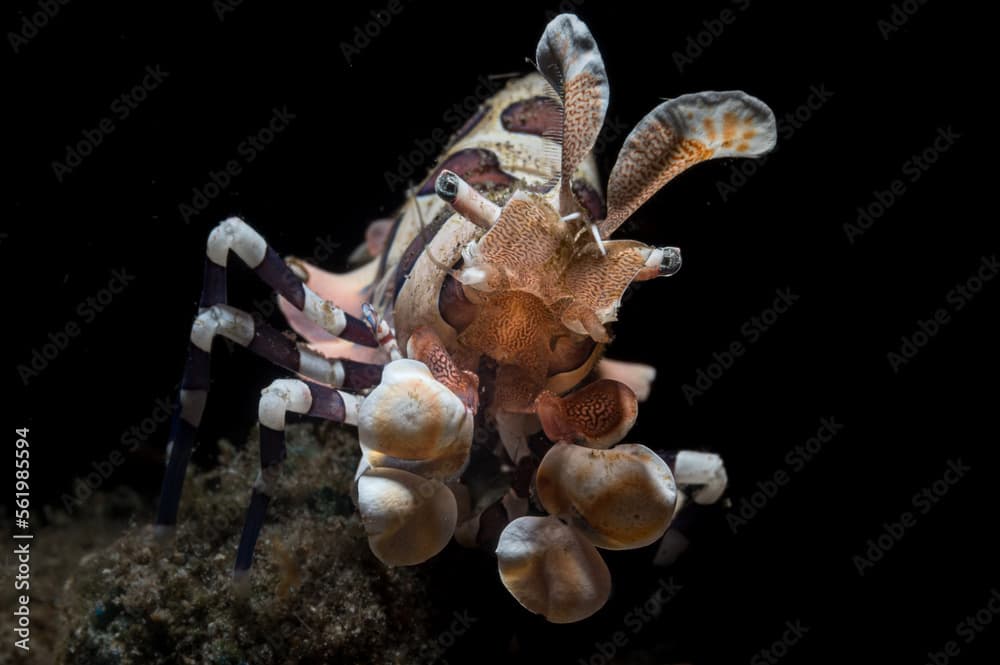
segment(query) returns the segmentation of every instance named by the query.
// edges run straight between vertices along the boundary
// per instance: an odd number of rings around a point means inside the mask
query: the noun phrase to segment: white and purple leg
[[[260,439],[260,470],[253,487],[234,567],[234,582],[238,584],[245,580],[251,567],[255,548],[264,520],[267,508],[274,494],[286,454],[285,429],[286,414],[291,412],[334,422],[356,425],[360,403],[360,398],[348,393],[317,384],[295,379],[278,379],[263,390],[259,405]]]
[[[207,258],[206,275],[210,267],[220,275],[222,299],[207,303],[203,302],[202,307],[225,302],[225,271],[230,252],[235,254],[278,294],[312,321],[331,334],[360,345],[373,347],[377,345],[365,323],[347,314],[333,303],[325,300],[308,287],[301,278],[254,229],[238,218],[229,218],[218,225],[210,234],[207,245]]]
[[[363,303],[362,308],[365,323],[376,340],[380,348],[387,353],[392,361],[398,360],[403,357],[395,336],[395,331],[370,303]]]
[[[688,547],[692,538],[692,533],[696,528],[701,514],[705,512],[705,508],[715,503],[722,497],[727,485],[727,474],[721,458],[715,454],[683,450],[674,452],[661,453],[673,471],[676,483],[682,491],[678,495],[678,502],[675,508],[675,516],[661,541],[654,559],[656,565],[666,566],[674,562]]]
[[[728,481],[724,463],[718,454],[686,450],[676,452],[673,456],[673,461],[668,460],[679,488],[688,490],[693,502],[703,505],[713,504],[720,499],[726,488]]]
[[[208,395],[211,345],[216,336],[221,335],[284,367],[320,381],[360,389],[378,382],[368,383],[370,377],[381,373],[380,366],[344,360],[331,360],[299,347],[269,326],[256,324],[251,316],[227,305],[226,268],[230,251],[234,253],[264,281],[310,319],[332,334],[361,345],[373,347],[378,345],[365,323],[349,315],[311,290],[264,240],[259,234],[240,219],[230,218],[219,224],[209,236],[199,312],[192,327],[191,340],[181,385],[179,405],[174,415],[167,451],[167,462],[156,523],[156,532],[162,535],[170,533],[175,526],[184,478]]]

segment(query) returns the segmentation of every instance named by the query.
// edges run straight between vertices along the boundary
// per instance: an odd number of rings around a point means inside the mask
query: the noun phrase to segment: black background
[[[624,650],[660,648],[655,662],[746,662],[781,637],[788,619],[811,627],[783,662],[923,662],[949,640],[959,640],[962,663],[989,662],[997,628],[965,645],[955,624],[984,606],[1000,582],[994,538],[997,521],[987,449],[995,445],[996,279],[957,313],[946,295],[997,250],[994,209],[978,203],[995,187],[968,167],[993,133],[974,124],[975,73],[986,61],[976,27],[987,20],[950,3],[906,4],[915,13],[885,39],[877,22],[889,19],[894,5],[878,1],[856,11],[828,5],[703,3],[659,8],[591,0],[575,6],[601,46],[612,90],[610,116],[630,127],[663,98],[708,89],[744,89],[773,107],[782,130],[778,150],[724,201],[718,190],[741,162],[709,162],[677,178],[638,213],[630,235],[642,241],[681,246],[686,264],[678,276],[644,285],[627,299],[609,356],[655,364],[660,376],[629,440],[661,448],[707,448],[724,455],[735,506],[786,465],[785,454],[814,435],[823,416],[844,424],[843,430],[735,535],[720,514],[673,572],[650,568],[651,550],[610,554],[616,594],[598,617],[573,626],[550,626],[520,610],[500,586],[492,561],[449,550],[438,565],[456,567],[442,612],[468,607],[483,620],[446,656],[452,662],[505,660],[513,644],[523,660],[551,653],[548,662],[584,662],[655,589],[656,580],[672,574],[684,590]],[[7,278],[10,377],[17,397],[4,421],[32,427],[34,500],[54,502],[154,409],[156,398],[173,396],[199,291],[205,239],[213,225],[228,215],[243,215],[281,254],[315,255],[322,237],[341,243],[326,267],[341,269],[368,221],[391,212],[402,200],[385,182],[417,140],[454,127],[443,114],[474,91],[479,76],[524,70],[554,4],[453,5],[409,2],[348,65],[341,48],[383,3],[337,8],[247,0],[220,18],[210,3],[69,3],[17,52],[7,44],[10,147],[5,149],[13,211],[5,217],[0,253]],[[198,461],[209,464],[217,437],[242,441],[255,419],[257,394],[276,374],[259,360],[220,347]],[[238,153],[237,144],[266,125],[275,106],[296,114],[291,124],[202,212],[185,224],[178,207]],[[894,520],[959,457],[973,469],[861,577],[853,559]],[[70,321],[79,321],[78,304],[104,287],[118,267],[135,275],[135,280],[26,386],[16,369]],[[784,287],[800,299],[691,405],[680,390],[728,347]],[[83,137],[156,64],[170,75],[71,172],[58,181],[51,165]],[[111,477],[156,498],[167,429],[165,424]],[[886,358],[942,306],[951,320],[897,373]],[[907,189],[853,244],[843,229],[897,178]],[[913,183],[903,164],[949,127],[962,137]],[[673,58],[727,7],[736,18],[679,72]],[[231,291],[235,305],[266,296],[244,270],[234,269]],[[21,2],[1,13],[6,30],[17,30],[38,5]],[[814,87],[834,92],[818,109],[802,110]],[[623,136],[598,156],[606,175]],[[429,154],[416,169],[418,179],[434,161]],[[809,118],[793,125],[785,116],[798,111]]]

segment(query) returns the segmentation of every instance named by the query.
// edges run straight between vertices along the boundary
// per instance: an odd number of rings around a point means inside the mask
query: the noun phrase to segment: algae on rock
[[[232,567],[252,482],[257,474],[258,445],[254,439],[239,453],[223,442],[220,462],[213,470],[188,473],[175,539],[162,546],[153,541],[151,525],[134,525],[109,548],[87,556],[69,582],[63,607],[65,632],[59,647],[59,662],[79,665],[203,663],[225,665],[279,663],[431,663],[441,655],[435,648],[426,573],[417,568],[387,568],[373,557],[348,494],[359,455],[356,439],[341,427],[306,424],[288,427],[288,453],[280,483],[259,540],[246,599],[237,598],[232,586]]]

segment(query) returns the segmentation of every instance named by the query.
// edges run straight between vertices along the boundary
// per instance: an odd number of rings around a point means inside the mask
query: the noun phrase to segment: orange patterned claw
[[[559,397],[548,391],[542,392],[535,401],[535,407],[546,436],[553,442],[577,443],[593,448],[607,448],[622,440],[636,420],[638,408],[636,394],[625,384],[613,380],[601,379],[564,398]]]
[[[598,224],[603,238],[607,237],[637,209],[671,179],[691,166],[712,158],[757,156],[772,150],[776,141],[776,122],[773,113],[763,102],[741,91],[727,91],[687,94],[662,103],[645,116],[628,136],[609,177],[608,190],[608,217]]]
[[[533,399],[545,385],[548,362],[549,341],[557,330],[557,324],[548,308],[535,296],[519,291],[502,291],[489,295],[480,307],[477,317],[459,336],[459,341],[466,347],[494,359],[500,367],[497,379],[497,385],[492,407],[496,410],[522,413],[531,411]]]
[[[566,253],[569,231],[567,225],[561,221],[559,214],[538,195],[518,192],[507,202],[493,227],[463,255],[466,265],[459,280],[482,291],[490,291],[516,289],[541,295],[547,287],[546,279],[551,277],[547,268],[562,253]]]
[[[479,378],[475,373],[459,369],[436,333],[430,327],[422,326],[413,331],[407,343],[407,356],[424,363],[428,368],[435,379],[458,396],[470,411],[475,414],[478,410],[479,400],[478,396]]]
[[[536,59],[539,71],[559,94],[563,111],[563,120],[561,136],[562,148],[562,163],[561,178],[563,191],[568,192],[573,174],[594,145],[604,121],[609,102],[609,87],[603,59],[587,26],[575,16],[563,13],[550,22],[540,39],[536,52]]]
[[[494,397],[494,411],[501,410],[510,413],[531,413],[534,409],[534,399],[545,386],[545,374],[515,365],[501,365],[498,369],[496,379]]]
[[[658,270],[664,251],[636,241],[626,240],[604,242],[605,254],[580,254],[570,263],[562,277],[565,293],[572,295],[572,300],[561,315],[562,323],[575,332],[589,335],[597,341],[605,342],[609,341],[604,325],[616,320],[622,297],[629,285],[645,271]]]

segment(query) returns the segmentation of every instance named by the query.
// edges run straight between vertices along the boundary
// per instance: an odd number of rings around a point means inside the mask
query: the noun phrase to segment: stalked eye
[[[493,185],[510,186],[516,181],[515,177],[503,171],[496,153],[482,148],[467,148],[452,154],[431,174],[416,194],[422,196],[435,193],[437,181],[441,173],[445,171],[450,171],[455,173],[472,185]]]

